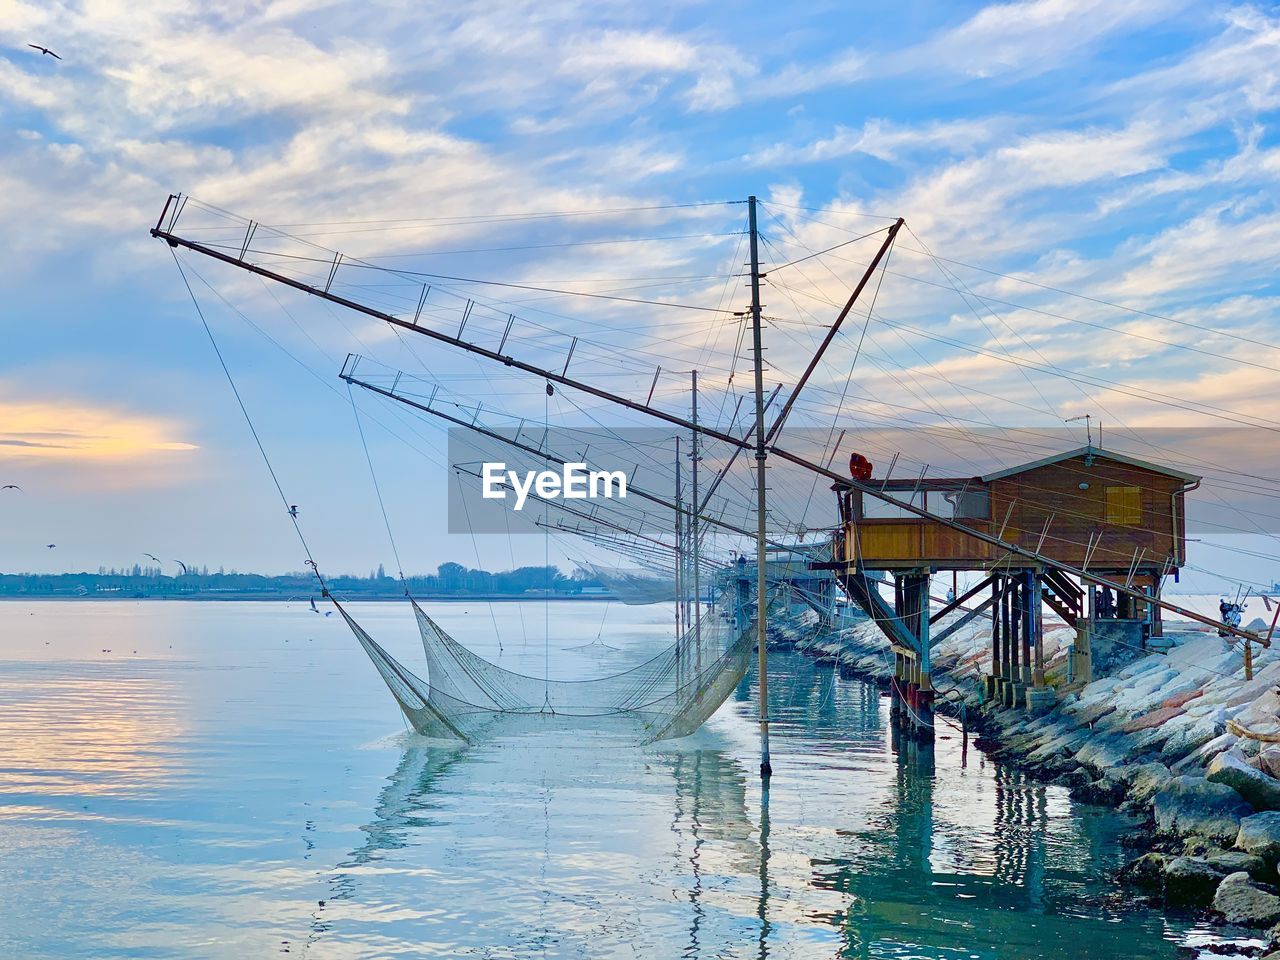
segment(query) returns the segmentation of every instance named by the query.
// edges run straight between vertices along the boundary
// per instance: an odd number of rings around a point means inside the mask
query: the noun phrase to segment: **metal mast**
[[[760,774],[763,780],[772,776],[770,752],[767,665],[767,594],[766,467],[767,453],[764,414],[763,363],[761,328],[760,282],[756,196],[748,198],[751,282],[751,313],[754,371],[755,415],[755,447],[757,506],[756,552],[757,556],[757,622],[759,715],[761,742]]]
[[[697,429],[698,421],[698,405],[697,370],[692,370],[691,374],[692,390],[692,422],[695,428],[692,432],[691,443],[691,502],[694,508],[690,523],[690,533],[692,549],[692,574],[693,616],[695,651],[695,674],[700,676],[702,668],[701,631],[700,556],[699,498],[698,467],[700,457],[700,437]]]
[[[675,523],[676,545],[675,580],[676,592],[676,628],[677,644],[679,645],[687,624],[683,619],[684,591],[683,577],[684,571],[684,537],[683,526],[684,512],[682,486],[682,468],[680,452],[681,439],[678,434],[675,438]]]

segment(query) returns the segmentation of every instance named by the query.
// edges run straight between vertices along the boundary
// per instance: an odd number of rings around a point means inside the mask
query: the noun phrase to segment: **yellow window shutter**
[[[1111,524],[1134,526],[1140,525],[1142,521],[1142,503],[1141,488],[1134,486],[1107,486],[1106,491],[1106,521]]]

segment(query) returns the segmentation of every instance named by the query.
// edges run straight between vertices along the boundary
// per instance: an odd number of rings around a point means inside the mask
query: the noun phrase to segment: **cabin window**
[[[989,495],[986,489],[971,490],[934,490],[910,492],[904,491],[888,491],[886,495],[901,503],[907,503],[926,510],[944,519],[989,519],[990,513]],[[862,494],[862,519],[922,519],[896,505],[867,494]]]
[[[862,518],[867,519],[916,519],[916,515],[908,512],[901,507],[871,495],[863,493],[862,498]],[[913,494],[906,491],[890,492],[885,494],[901,503],[909,503],[918,508],[924,508],[923,495],[920,491]]]
[[[990,515],[989,491],[983,489],[971,490],[943,491],[929,491],[928,506],[930,511],[944,518],[965,519],[989,519]]]
[[[1111,524],[1134,526],[1142,523],[1142,501],[1141,488],[1134,486],[1108,486],[1105,491],[1106,497],[1106,522]]]

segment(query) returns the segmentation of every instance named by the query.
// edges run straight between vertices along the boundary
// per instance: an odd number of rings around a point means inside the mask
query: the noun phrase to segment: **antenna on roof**
[[[1084,420],[1086,423],[1087,440],[1089,448],[1093,448],[1091,426],[1092,414],[1085,414],[1065,419],[1064,422],[1069,423]]]

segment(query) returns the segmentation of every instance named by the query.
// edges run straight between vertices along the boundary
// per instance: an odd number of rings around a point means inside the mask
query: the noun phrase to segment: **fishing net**
[[[646,605],[675,599],[675,583],[671,575],[661,576],[644,570],[620,568],[610,570],[589,561],[579,561],[579,566],[586,570],[599,582],[610,590],[622,603],[630,605]]]
[[[425,736],[468,741],[554,726],[595,728],[614,724],[632,729],[641,743],[684,736],[693,732],[720,707],[742,679],[751,663],[755,637],[751,623],[741,630],[718,604],[712,604],[693,627],[653,658],[617,674],[585,680],[557,680],[523,675],[489,662],[461,645],[411,600],[426,656],[428,681],[416,676],[385,650],[338,604],[339,610],[415,730]]]

